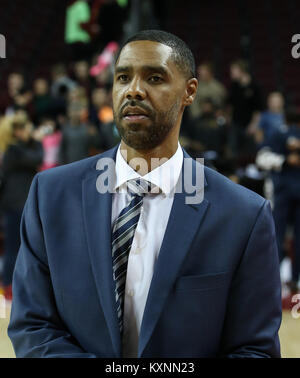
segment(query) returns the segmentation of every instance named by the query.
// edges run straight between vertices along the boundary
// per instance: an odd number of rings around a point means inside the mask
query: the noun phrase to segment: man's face
[[[89,67],[87,62],[85,61],[79,61],[81,62],[77,62],[74,66],[74,71],[77,78],[84,80],[88,78],[89,74]]]
[[[13,73],[9,75],[8,80],[8,86],[10,89],[14,89],[18,90],[21,89],[24,83],[24,79],[23,76],[17,73]]]
[[[106,102],[108,96],[105,90],[106,89],[100,88],[96,88],[92,93],[92,103],[98,108],[102,107]]]
[[[284,106],[284,101],[283,97],[280,93],[276,92],[274,92],[270,94],[268,98],[268,106],[269,110],[274,111],[282,111]]]
[[[171,57],[172,49],[160,43],[149,41],[135,41],[126,45],[123,49],[116,64],[113,88],[113,108],[116,125],[123,141],[129,146],[137,150],[146,150],[154,148],[162,143],[169,134],[170,130],[175,127],[179,128],[184,105],[183,100],[186,89],[187,81],[183,74],[177,67]]]
[[[230,67],[230,75],[231,79],[235,81],[239,81],[242,75],[242,71],[238,65],[234,64],[233,63]]]
[[[27,142],[30,138],[32,133],[32,129],[33,129],[31,124],[29,123],[27,123],[23,128],[19,128],[14,131],[14,134],[16,138],[22,141]]]
[[[199,66],[198,71],[199,79],[203,81],[210,81],[212,78],[212,73],[209,67],[203,64]]]
[[[36,95],[43,95],[47,94],[48,90],[48,84],[46,80],[42,79],[36,79],[34,83],[34,91]]]

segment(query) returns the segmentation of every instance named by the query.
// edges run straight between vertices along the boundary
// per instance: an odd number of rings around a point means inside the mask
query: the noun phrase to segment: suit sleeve
[[[249,238],[247,245],[234,277],[227,306],[227,312],[222,340],[222,357],[280,357],[280,347],[278,333],[281,322],[281,286],[279,268],[279,262],[276,243],[274,224],[271,209],[269,204],[266,200],[258,215]]]
[[[76,358],[83,357],[97,357],[84,351],[68,331],[64,325],[57,311],[54,294],[51,284],[51,280],[44,241],[42,227],[39,215],[38,202],[38,173],[33,180],[27,201],[23,212],[21,224],[21,244],[15,268],[13,279],[13,299],[10,322],[8,329],[8,335],[12,342],[17,357],[72,357]]]

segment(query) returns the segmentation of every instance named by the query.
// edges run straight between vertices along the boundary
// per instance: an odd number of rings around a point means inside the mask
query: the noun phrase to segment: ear
[[[184,103],[183,101],[184,106],[189,106],[193,102],[197,92],[198,82],[199,81],[195,78],[192,78],[188,80],[186,87],[184,98]]]

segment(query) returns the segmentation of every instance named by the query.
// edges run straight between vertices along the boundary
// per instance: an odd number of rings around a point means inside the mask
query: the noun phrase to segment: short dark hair
[[[172,55],[174,62],[181,71],[189,78],[196,77],[195,61],[194,56],[192,52],[186,43],[181,39],[173,34],[165,31],[159,30],[144,30],[137,33],[128,39],[121,47],[116,58],[116,62],[117,61],[123,48],[129,43],[135,41],[142,41],[146,40],[161,43],[172,48]]]

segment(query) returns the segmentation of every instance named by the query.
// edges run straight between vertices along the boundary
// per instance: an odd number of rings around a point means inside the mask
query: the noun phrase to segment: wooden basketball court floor
[[[279,332],[281,343],[281,350],[283,358],[300,358],[300,316],[297,318],[293,317],[291,311],[284,310],[283,313],[283,317],[281,327]],[[10,341],[7,335],[7,328],[9,321],[9,316],[10,310],[8,307],[6,310],[5,316],[0,317],[0,358],[16,358]]]

